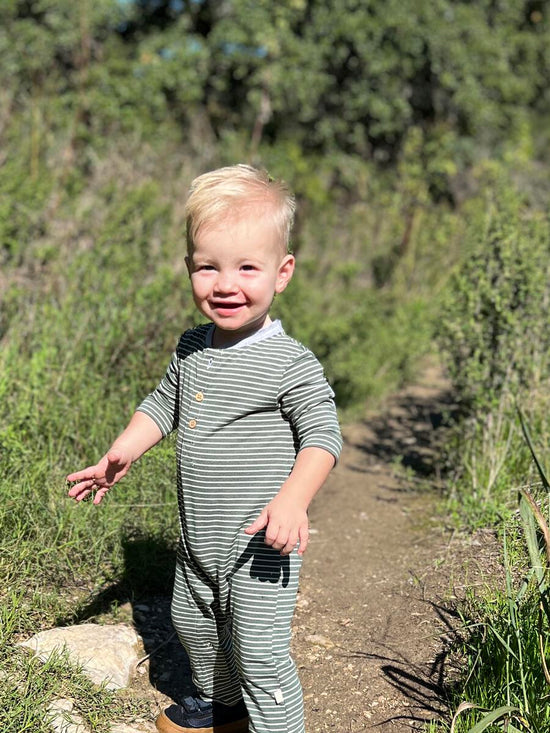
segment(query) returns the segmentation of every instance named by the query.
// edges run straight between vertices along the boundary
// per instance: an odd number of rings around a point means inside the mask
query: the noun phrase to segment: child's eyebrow
[[[193,263],[200,262],[211,262],[212,258],[207,255],[202,255],[195,253],[191,256],[191,260]]]
[[[252,262],[260,264],[269,261],[269,256],[265,255],[263,256],[258,254],[249,255],[243,256],[239,258],[239,262]]]
[[[244,263],[248,263],[252,262],[256,263],[260,263],[263,261],[262,258],[254,256],[245,256],[247,257],[243,257],[238,260],[239,264]]]

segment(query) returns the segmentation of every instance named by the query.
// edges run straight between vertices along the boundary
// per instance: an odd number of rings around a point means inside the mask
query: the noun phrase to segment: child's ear
[[[276,282],[275,291],[278,294],[284,291],[291,279],[295,268],[295,259],[293,255],[287,254],[281,261],[278,269],[278,273]]]

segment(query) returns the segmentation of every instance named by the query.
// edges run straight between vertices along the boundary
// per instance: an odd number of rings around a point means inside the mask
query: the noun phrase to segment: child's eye
[[[214,266],[205,264],[201,264],[196,266],[195,270],[198,271],[212,271],[215,269]]]
[[[244,264],[246,265],[242,265],[241,268],[244,271],[253,271],[257,269],[254,265],[248,264]]]

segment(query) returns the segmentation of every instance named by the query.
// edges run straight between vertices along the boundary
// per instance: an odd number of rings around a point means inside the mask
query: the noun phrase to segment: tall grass
[[[550,674],[548,666],[548,655],[550,651],[550,492],[550,488],[542,462],[537,454],[523,415],[519,412],[521,432],[541,481],[519,488],[518,511],[519,527],[510,522],[503,536],[503,553],[505,573],[505,588],[494,589],[490,597],[471,601],[462,611],[465,637],[460,651],[465,672],[460,684],[459,704],[451,724],[451,733],[480,733],[485,730],[528,731],[532,733],[544,733],[550,729]],[[517,530],[520,526],[523,544],[518,546]],[[511,552],[510,537],[514,539]]]

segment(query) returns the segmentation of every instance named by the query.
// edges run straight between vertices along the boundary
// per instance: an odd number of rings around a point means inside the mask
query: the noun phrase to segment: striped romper
[[[341,438],[331,389],[325,379],[321,365],[309,350],[285,334],[279,320],[233,346],[222,349],[211,347],[214,324],[205,324],[183,334],[161,384],[137,408],[155,421],[164,436],[177,429],[178,500],[181,529],[172,606],[173,624],[189,656],[194,680],[200,695],[231,706],[244,697],[253,733],[304,733],[302,689],[289,651],[291,619],[294,611],[301,559],[295,550],[286,557],[264,543],[263,531],[252,537],[243,533],[277,493],[291,471],[298,451],[311,446],[323,448],[338,458],[341,448]]]

